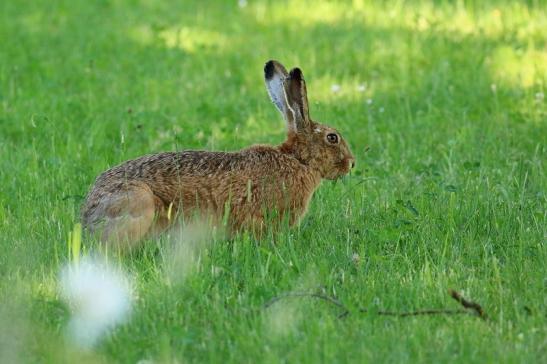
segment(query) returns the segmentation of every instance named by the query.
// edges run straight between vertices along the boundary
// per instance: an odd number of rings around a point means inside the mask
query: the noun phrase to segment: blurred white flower
[[[496,84],[491,84],[491,86],[490,86],[493,93],[496,93],[497,89],[497,88]]]
[[[359,84],[356,89],[357,89],[358,92],[362,92],[366,91],[366,84]]]
[[[266,311],[264,317],[264,326],[268,334],[267,336],[279,337],[286,336],[294,332],[302,319],[302,314],[303,308],[300,302],[296,300],[287,300],[282,302],[277,303]]]
[[[542,92],[537,92],[535,95],[535,99],[538,103],[539,102],[543,101],[544,97],[544,93]]]
[[[211,272],[213,277],[219,277],[224,271],[225,270],[221,267],[215,266],[213,265],[211,268]]]
[[[238,0],[238,5],[241,9],[242,8],[246,7],[248,3],[247,4],[247,0]]]
[[[142,359],[138,360],[136,364],[154,364],[155,362],[151,359]]]
[[[384,108],[385,107],[380,107],[379,110],[380,113],[383,113],[385,111]]]
[[[373,102],[374,101],[370,98],[366,100],[366,103],[369,105],[371,105]]]
[[[331,90],[333,93],[337,93],[341,90],[341,86],[337,84],[333,84],[332,86],[331,84]]]
[[[61,296],[68,304],[73,312],[68,328],[68,335],[75,344],[84,348],[91,348],[110,329],[126,320],[130,314],[132,299],[132,292],[130,280],[120,271],[114,269],[99,261],[88,257],[82,259],[79,265],[68,265],[62,271],[60,276]]]
[[[163,266],[166,278],[170,284],[177,284],[182,282],[189,276],[199,270],[201,263],[201,257],[205,250],[213,244],[217,237],[224,236],[223,226],[216,226],[212,223],[211,218],[198,219],[184,223],[180,222],[172,228],[166,236],[170,243],[166,245],[162,253],[163,257]],[[212,267],[211,271],[214,276],[222,274],[222,267]]]

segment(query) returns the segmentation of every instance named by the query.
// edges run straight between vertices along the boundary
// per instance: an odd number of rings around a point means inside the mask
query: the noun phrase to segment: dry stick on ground
[[[471,309],[475,311],[475,312],[479,317],[483,319],[487,319],[487,315],[483,309],[478,303],[471,301],[467,300],[460,295],[457,291],[450,289],[449,292],[452,298],[458,302],[464,307],[467,309]]]
[[[464,309],[428,309],[404,312],[382,311],[376,311],[376,314],[386,316],[404,317],[426,315],[442,315],[465,314],[475,314],[482,319],[486,319],[487,316],[483,309],[478,303],[464,299],[457,291],[451,289],[449,292],[450,296],[464,307]],[[338,314],[338,318],[342,318],[348,316],[350,312],[340,301],[335,298],[319,293],[297,292],[291,292],[274,297],[264,305],[265,309],[270,307],[274,304],[284,299],[290,298],[307,297],[323,300],[332,304],[343,310],[342,314]],[[369,310],[361,308],[358,312],[365,313],[369,312]]]

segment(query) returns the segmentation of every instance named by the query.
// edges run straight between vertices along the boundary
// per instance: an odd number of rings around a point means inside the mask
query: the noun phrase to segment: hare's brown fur
[[[300,70],[294,69],[289,76],[281,64],[271,60],[265,66],[265,79],[272,99],[288,123],[288,139],[280,146],[255,145],[237,152],[184,151],[153,154],[134,159],[112,168],[100,175],[88,195],[82,210],[83,224],[92,232],[98,232],[102,241],[118,243],[131,247],[144,237],[154,235],[166,229],[177,218],[212,217],[214,224],[226,217],[231,232],[247,229],[259,234],[263,229],[269,211],[276,211],[276,222],[286,217],[291,224],[296,223],[306,212],[309,200],[323,178],[333,179],[347,173],[353,165],[353,157],[347,145],[341,138],[334,146],[325,141],[325,134],[338,134],[334,129],[311,121],[307,113],[307,100],[305,86]]]

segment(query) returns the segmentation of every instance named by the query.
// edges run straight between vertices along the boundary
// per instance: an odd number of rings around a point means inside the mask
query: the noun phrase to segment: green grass
[[[542,1],[430,1],[290,3],[250,1],[241,9],[235,1],[202,2],[137,0],[0,2],[0,362],[136,362],[145,359],[161,362],[539,362],[547,361],[547,275],[546,222],[547,100],[543,98],[547,79],[547,5]],[[279,233],[275,246],[269,238],[259,243],[245,237],[209,246],[185,279],[175,280],[165,271],[167,244],[153,244],[136,256],[123,258],[117,262],[136,279],[135,306],[131,320],[106,336],[93,351],[83,352],[70,345],[63,333],[71,312],[58,296],[58,272],[68,260],[67,238],[77,220],[82,199],[98,173],[117,163],[149,152],[196,148],[233,150],[255,143],[281,143],[286,129],[263,88],[262,65],[271,58],[302,68],[307,79],[312,118],[339,128],[357,155],[357,172],[337,184],[326,182],[320,187],[300,228]],[[473,316],[390,318],[356,312],[361,308],[400,311],[439,307],[458,308],[446,293],[450,287],[481,303],[491,318],[485,322]],[[305,299],[286,300],[266,311],[260,307],[273,296],[295,290],[316,290],[319,286],[353,310],[347,318],[339,320],[337,309],[320,301]]]

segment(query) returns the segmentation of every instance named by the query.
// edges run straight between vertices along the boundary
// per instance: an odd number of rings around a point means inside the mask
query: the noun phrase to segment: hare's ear
[[[294,122],[294,116],[287,102],[287,98],[285,91],[284,83],[289,76],[284,66],[280,63],[274,60],[270,60],[265,64],[264,71],[265,82],[267,90],[272,101],[280,112],[281,112],[288,125],[289,131],[296,131],[296,126]]]
[[[288,77],[284,83],[284,87],[288,105],[290,110],[293,115],[297,131],[304,131],[310,128],[311,124],[309,116],[309,110],[305,80],[304,80],[302,72],[299,68],[293,68],[290,72]]]

